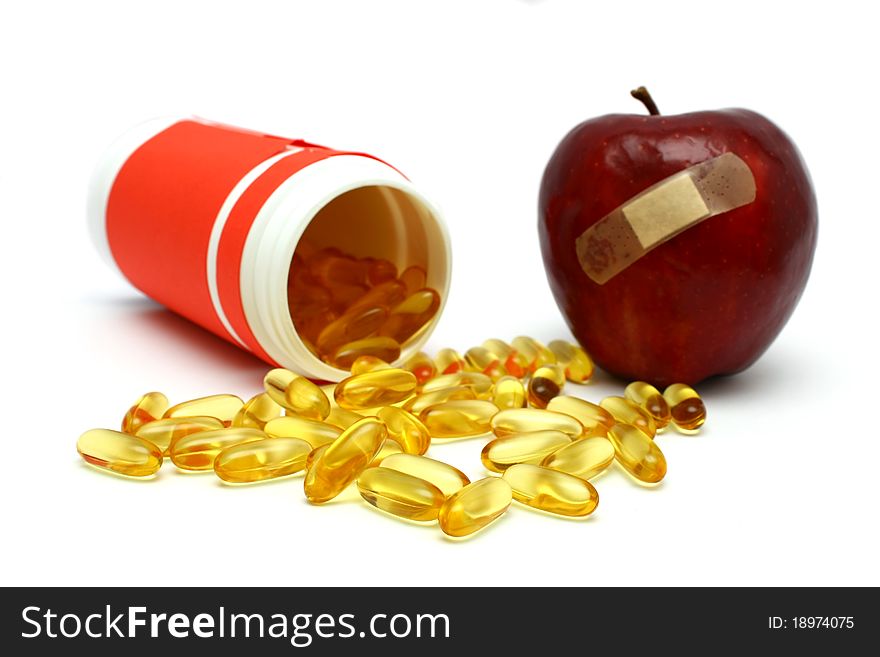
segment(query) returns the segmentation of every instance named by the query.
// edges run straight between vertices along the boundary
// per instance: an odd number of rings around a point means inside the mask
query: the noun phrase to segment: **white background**
[[[2,219],[2,439],[0,578],[3,584],[293,584],[297,585],[670,584],[880,584],[878,532],[877,299],[877,151],[876,24],[860,3],[839,2],[823,13],[806,3],[678,3],[474,2],[49,2],[7,3],[0,12],[0,211]],[[545,282],[536,233],[537,190],[543,167],[559,139],[579,121],[602,113],[643,111],[627,91],[646,83],[665,114],[741,105],[763,112],[796,140],[812,172],[820,204],[820,237],[813,273],[802,302],[780,337],[758,364],[742,375],[702,385],[709,412],[708,428],[698,438],[667,434],[658,439],[670,462],[667,480],[653,491],[638,487],[614,470],[596,481],[602,502],[590,521],[562,521],[516,507],[501,522],[468,542],[445,541],[439,529],[393,521],[351,497],[319,509],[304,502],[299,479],[243,488],[227,488],[211,475],[184,475],[168,466],[150,483],[133,483],[89,469],[75,454],[76,437],[86,428],[117,425],[121,414],[141,392],[160,388],[176,401],[224,390],[245,396],[257,392],[265,365],[147,301],[99,260],[88,241],[83,215],[87,178],[100,153],[120,132],[153,115],[192,113],[233,124],[377,154],[398,166],[442,205],[451,228],[455,265],[448,308],[429,346],[466,348],[486,338],[530,334],[546,340],[568,335]],[[431,451],[481,477],[478,439]],[[622,384],[602,375],[579,393],[593,400],[621,392]]]

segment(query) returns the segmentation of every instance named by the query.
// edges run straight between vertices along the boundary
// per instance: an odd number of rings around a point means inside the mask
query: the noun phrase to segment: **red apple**
[[[789,137],[765,117],[744,108],[661,116],[646,91],[640,88],[632,94],[644,102],[651,115],[606,115],[581,123],[565,136],[548,162],[541,184],[539,206],[539,232],[544,262],[552,292],[574,335],[602,368],[619,377],[665,385],[674,382],[697,383],[710,376],[739,372],[755,362],[777,336],[795,308],[808,279],[816,243],[817,211],[811,180],[799,152]],[[601,286],[585,274],[576,255],[575,240],[590,226],[635,195],[672,174],[726,152],[734,152],[751,167],[756,183],[756,199],[751,203],[700,222],[652,250]]]

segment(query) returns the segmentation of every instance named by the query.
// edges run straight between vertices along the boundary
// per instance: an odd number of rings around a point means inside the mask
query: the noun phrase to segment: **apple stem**
[[[656,104],[648,91],[643,85],[630,92],[632,97],[643,103],[650,115],[654,116],[660,114]]]

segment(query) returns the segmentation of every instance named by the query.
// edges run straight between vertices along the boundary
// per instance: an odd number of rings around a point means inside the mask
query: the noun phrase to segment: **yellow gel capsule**
[[[264,426],[264,431],[269,438],[298,438],[306,441],[314,448],[334,441],[342,432],[341,428],[327,422],[302,417],[293,415],[272,419]]]
[[[313,504],[325,503],[340,494],[346,487],[357,479],[379,453],[387,437],[387,432],[383,423],[376,418],[364,418],[347,429],[316,458],[307,472],[304,482],[304,491],[307,498]]]
[[[332,354],[341,346],[353,341],[365,338],[375,333],[388,317],[388,309],[382,306],[364,306],[357,304],[338,318],[326,325],[318,335],[315,345],[321,353]]]
[[[387,458],[394,455],[403,453],[403,449],[400,444],[393,440],[387,439],[377,454],[372,460],[369,465],[369,467],[379,466]]]
[[[548,404],[552,399],[560,394],[565,384],[565,376],[562,369],[559,365],[552,364],[539,367],[532,375],[528,384],[528,401],[533,407],[540,408],[546,408]]]
[[[437,487],[445,497],[449,497],[470,483],[469,478],[462,472],[449,464],[423,456],[402,453],[389,456],[382,461],[381,467],[395,470],[426,481]]]
[[[268,438],[226,448],[218,454],[214,462],[214,471],[222,480],[232,483],[251,483],[290,475],[304,470],[307,458],[313,447],[309,443],[298,438]]]
[[[538,368],[544,365],[556,363],[556,357],[544,344],[533,338],[526,336],[518,336],[511,341],[512,348],[522,355],[524,361],[527,363],[526,368],[528,372],[533,372]]]
[[[524,384],[517,378],[513,376],[503,376],[495,383],[492,394],[492,401],[499,409],[522,408],[527,405],[527,393]]]
[[[150,392],[141,396],[129,409],[124,416],[121,425],[122,432],[126,433],[135,434],[140,427],[149,422],[162,418],[169,407],[169,401],[163,393],[157,392]]]
[[[247,427],[261,429],[265,427],[266,423],[273,419],[281,416],[282,411],[282,407],[273,401],[271,397],[266,393],[260,393],[251,398],[239,411],[233,419],[232,424],[233,427]]]
[[[162,450],[151,442],[133,435],[106,429],[92,429],[82,434],[77,441],[77,450],[81,457],[89,464],[127,476],[144,477],[156,474],[163,462]]]
[[[512,491],[510,485],[499,477],[491,477],[476,481],[466,486],[447,499],[441,508],[438,518],[442,531],[448,535],[458,537],[468,536],[482,529],[503,515],[509,507],[512,500]]]
[[[424,288],[413,293],[392,309],[387,319],[379,330],[379,335],[391,337],[399,343],[403,344],[416,334],[431,321],[440,306],[440,296],[434,289]]]
[[[306,470],[310,469],[319,456],[326,450],[330,443],[325,444],[311,450],[307,457],[305,464],[305,468]]]
[[[663,396],[670,408],[671,418],[677,428],[685,433],[696,433],[704,424],[706,417],[706,408],[698,393],[690,386],[680,383],[670,385],[665,389]]]
[[[606,410],[598,405],[580,398],[571,396],[557,396],[548,403],[547,410],[565,414],[575,418],[584,426],[586,430],[591,430],[598,426],[609,428],[615,424],[614,417]]]
[[[648,483],[657,483],[663,479],[667,470],[667,464],[663,453],[654,441],[638,428],[624,423],[617,423],[607,434],[614,447],[616,459],[620,465],[638,480]]]
[[[477,395],[487,394],[491,391],[493,384],[492,378],[484,374],[476,372],[461,371],[457,373],[449,374],[438,376],[425,383],[422,388],[422,393],[427,393],[449,388],[460,386],[468,386],[472,388]]]
[[[500,360],[491,352],[483,347],[472,347],[465,352],[465,359],[470,370],[487,376],[494,381],[500,378],[506,374],[504,367]]]
[[[639,429],[652,438],[655,436],[657,429],[656,424],[651,416],[634,403],[623,397],[615,396],[605,397],[600,403],[600,406],[609,412],[614,418],[616,422],[620,423],[629,424]]]
[[[396,279],[398,274],[396,265],[389,261],[383,259],[367,258],[366,260],[369,266],[367,276],[368,283],[375,286],[376,285]]]
[[[519,434],[512,434],[492,440],[485,445],[481,453],[481,459],[484,465],[488,470],[496,472],[503,472],[512,465],[522,463],[539,464],[546,458],[558,450],[573,443],[571,437],[559,431],[546,430]]]
[[[353,311],[360,309],[380,306],[387,308],[395,307],[406,299],[407,293],[406,287],[400,282],[396,280],[390,280],[379,284],[373,287],[362,296],[356,300],[348,310]]]
[[[281,368],[277,368],[268,372],[264,379],[264,384],[267,394],[278,404],[288,411],[307,418],[319,420],[326,418],[330,410],[330,403],[328,398],[321,388],[309,380],[288,370]]]
[[[581,437],[585,428],[574,417],[564,414],[541,409],[523,408],[503,410],[493,417],[490,423],[494,434],[500,437],[512,434],[549,430],[560,431],[575,439]]]
[[[369,355],[390,363],[396,361],[400,355],[400,344],[392,338],[375,336],[351,342],[340,347],[330,359],[331,364],[341,369],[349,370],[357,358]]]
[[[382,407],[378,412],[377,417],[385,424],[389,438],[399,444],[405,453],[423,455],[430,447],[431,436],[428,430],[422,422],[408,411],[392,406]]]
[[[511,375],[518,378],[522,378],[528,373],[528,369],[530,362],[527,358],[502,340],[493,338],[483,342],[482,347],[486,349],[498,358],[505,370]]]
[[[364,355],[355,359],[351,366],[350,371],[352,375],[357,375],[379,370],[389,369],[393,368],[390,364],[383,360],[374,356]]]
[[[365,417],[359,413],[340,408],[336,406],[331,408],[330,414],[328,416],[325,420],[326,423],[336,426],[343,430],[346,429],[356,422]]]
[[[419,521],[431,521],[436,519],[445,500],[445,496],[437,487],[426,481],[393,469],[378,467],[372,467],[365,470],[357,480],[357,486],[362,497],[371,505],[382,510],[407,519]]]
[[[229,394],[217,394],[180,403],[169,408],[164,415],[165,418],[197,417],[213,417],[219,419],[227,427],[231,426],[236,415],[242,408],[244,403],[239,397]]]
[[[592,436],[574,441],[553,452],[540,462],[540,465],[585,479],[589,479],[599,474],[609,467],[614,460],[615,454],[614,446],[609,439],[603,436]]]
[[[198,432],[221,429],[225,427],[220,420],[210,417],[197,417],[171,418],[159,419],[141,426],[135,434],[160,448],[165,456],[170,455],[170,446],[174,439]]]
[[[420,386],[435,376],[437,372],[435,362],[424,352],[417,352],[404,363],[403,368],[414,374]]]
[[[564,516],[581,517],[591,514],[598,506],[598,492],[588,481],[566,473],[531,464],[518,464],[510,467],[503,473],[503,478],[511,486],[513,499],[528,506],[548,512]]]
[[[641,381],[636,381],[627,385],[623,396],[649,414],[654,419],[658,432],[665,428],[671,420],[671,415],[669,406],[662,394],[651,384]]]
[[[417,265],[406,268],[400,275],[399,280],[405,287],[408,294],[412,294],[425,287],[427,280],[427,274],[425,269]]]
[[[423,393],[407,401],[403,406],[404,409],[417,416],[424,410],[429,407],[453,400],[475,400],[477,396],[474,390],[471,386],[464,385],[460,386],[456,386]]]
[[[225,449],[232,446],[264,439],[267,435],[261,430],[250,428],[225,428],[217,430],[194,433],[173,440],[169,449],[171,460],[178,468],[197,471],[211,470],[218,454]]]
[[[405,400],[413,394],[417,387],[417,381],[415,375],[405,370],[397,368],[392,368],[356,375],[343,380],[337,385],[334,394],[337,404],[342,408],[350,410],[364,409],[388,405]]]
[[[593,377],[594,365],[588,354],[580,346],[561,340],[555,340],[550,342],[548,346],[555,356],[558,364],[563,367],[566,378],[570,381],[576,383],[585,383]]]
[[[469,437],[483,434],[489,432],[491,418],[498,413],[498,408],[491,402],[484,400],[453,400],[426,408],[420,414],[419,418],[427,428],[431,436],[437,438],[446,438]]]
[[[444,348],[438,351],[434,359],[438,375],[454,374],[465,370],[467,365],[465,361],[456,350],[448,348]]]

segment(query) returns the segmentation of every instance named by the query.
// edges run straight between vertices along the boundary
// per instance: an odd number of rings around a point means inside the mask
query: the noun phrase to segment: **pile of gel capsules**
[[[235,395],[221,394],[170,405],[163,393],[146,393],[125,414],[120,431],[90,429],[78,439],[78,453],[90,464],[132,477],[154,476],[166,456],[180,469],[212,471],[231,484],[253,483],[304,472],[304,493],[312,504],[327,503],[354,483],[365,501],[380,510],[412,521],[435,522],[450,537],[470,536],[502,516],[513,501],[554,514],[572,517],[588,516],[597,508],[598,494],[590,480],[615,462],[638,481],[653,485],[664,478],[668,465],[653,436],[671,424],[684,433],[698,432],[707,414],[698,393],[686,384],[672,384],[662,392],[646,382],[630,382],[622,396],[605,397],[599,404],[561,394],[566,382],[586,383],[593,375],[593,363],[581,347],[558,339],[546,345],[522,335],[507,343],[493,338],[461,355],[452,349],[442,349],[433,359],[421,351],[398,368],[374,356],[359,356],[350,367],[351,375],[336,385],[321,386],[286,369],[272,369],[264,378],[265,391],[244,402]],[[480,457],[490,475],[474,482],[452,465],[424,456],[433,443],[489,435]]]

